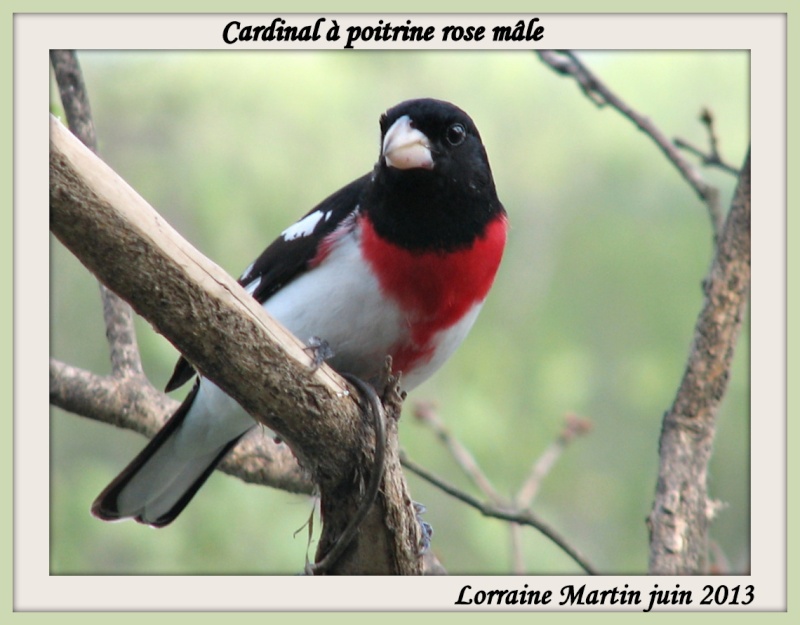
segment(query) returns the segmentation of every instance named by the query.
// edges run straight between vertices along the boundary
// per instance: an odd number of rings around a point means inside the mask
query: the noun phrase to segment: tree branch
[[[450,432],[430,402],[415,402],[414,415],[420,422],[431,430],[447,449],[454,460],[481,493],[489,500],[490,504],[484,504],[463,491],[447,483],[412,461],[407,456],[403,456],[404,466],[446,493],[476,508],[488,517],[502,514],[502,518],[510,521],[513,566],[516,574],[525,574],[521,554],[521,525],[527,525],[538,529],[588,572],[593,569],[586,560],[572,547],[536,516],[530,509],[540,485],[568,445],[577,437],[587,433],[591,428],[589,422],[574,415],[567,415],[564,427],[555,441],[550,444],[542,456],[535,461],[526,479],[516,494],[511,499],[501,496],[468,449]],[[511,516],[524,519],[521,524],[512,520]]]
[[[714,122],[714,117],[710,109],[704,108],[701,113],[700,120],[706,128],[709,141],[709,152],[705,153],[700,149],[680,138],[676,138],[672,141],[676,147],[687,151],[700,158],[704,166],[716,167],[728,173],[738,176],[739,170],[725,162],[723,160],[719,150],[719,141],[716,132]]]
[[[635,124],[642,131],[651,138],[707,207],[712,223],[715,241],[721,229],[723,221],[718,190],[706,182],[698,170],[684,158],[680,151],[649,118],[637,112],[614,93],[595,75],[588,69],[572,51],[550,51],[542,50],[537,52],[540,60],[560,74],[572,76],[590,100],[599,107],[609,105]]]
[[[88,95],[75,51],[69,50],[50,50],[50,56],[60,95],[70,130],[86,146],[93,152],[97,152],[96,132],[92,116]],[[143,374],[143,370],[130,306],[102,284],[99,284],[113,375],[119,376]]]
[[[134,431],[151,439],[180,404],[158,390],[143,376],[102,376],[50,359],[50,403],[74,414]],[[255,430],[236,445],[219,466],[222,471],[250,483],[265,485],[295,493],[311,494],[315,487],[308,474],[299,465],[288,447],[274,442],[271,437],[263,436],[259,430]]]
[[[476,509],[485,516],[504,520],[516,524],[529,526],[538,530],[560,548],[590,575],[597,573],[580,552],[572,546],[551,527],[529,510],[513,510],[492,504],[486,504],[446,482],[423,467],[412,461],[408,456],[401,452],[400,458],[403,466],[412,472],[449,495]]]
[[[750,157],[749,152],[742,169],[733,203],[720,237],[717,252],[704,287],[706,299],[697,322],[686,370],[672,407],[664,417],[660,442],[660,465],[655,500],[648,522],[650,533],[650,573],[661,575],[704,573],[708,549],[707,529],[715,508],[707,497],[706,478],[713,443],[717,410],[726,390],[731,362],[748,301],[750,278]]]
[[[413,414],[421,423],[428,427],[445,446],[454,460],[478,489],[495,505],[503,505],[505,500],[496,490],[471,453],[449,430],[430,402],[415,402]]]
[[[540,59],[557,72],[574,78],[587,96],[598,106],[610,105],[651,138],[706,205],[713,225],[716,248],[712,268],[704,284],[706,300],[696,325],[694,339],[685,374],[672,408],[664,417],[660,442],[660,466],[654,505],[648,520],[650,532],[650,572],[656,574],[687,574],[703,572],[707,549],[707,528],[715,507],[707,498],[706,478],[715,431],[716,412],[726,389],[733,354],[749,294],[750,266],[750,159],[749,151],[740,175],[738,188],[727,219],[723,220],[718,190],[705,182],[700,173],[649,119],[631,108],[601,81],[570,51],[538,51]],[[701,119],[707,126],[710,136],[712,155],[719,155],[711,115],[705,113]]]

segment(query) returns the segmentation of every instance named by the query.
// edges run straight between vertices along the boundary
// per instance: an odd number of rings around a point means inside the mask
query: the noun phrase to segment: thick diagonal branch
[[[124,299],[180,350],[197,369],[220,386],[258,420],[278,432],[319,485],[323,496],[359,485],[354,476],[369,470],[371,455],[371,430],[345,381],[328,367],[313,368],[311,358],[298,340],[268,316],[264,310],[233,279],[189,245],[117,175],[70,134],[58,121],[51,117],[50,194],[52,232],[100,280]],[[352,551],[377,563],[370,570],[377,573],[421,573],[420,559],[404,557],[415,550],[407,538],[416,534],[411,503],[385,489],[376,506],[380,521],[356,543]],[[387,466],[384,483],[404,482],[399,464]],[[387,545],[379,553],[371,547],[376,544]],[[398,529],[395,517],[403,519],[402,527]]]

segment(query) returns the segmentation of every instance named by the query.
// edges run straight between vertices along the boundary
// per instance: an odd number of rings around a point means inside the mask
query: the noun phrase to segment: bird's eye
[[[449,144],[453,146],[456,146],[462,143],[466,137],[466,131],[463,125],[459,123],[456,123],[447,128],[446,134],[446,138]]]

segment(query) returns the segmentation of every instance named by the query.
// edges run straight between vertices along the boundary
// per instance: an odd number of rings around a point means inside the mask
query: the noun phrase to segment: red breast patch
[[[393,356],[395,369],[406,370],[422,358],[430,357],[436,347],[430,342],[434,335],[458,322],[474,305],[484,300],[492,284],[501,260],[506,239],[507,223],[505,216],[490,222],[482,236],[477,237],[471,247],[451,252],[414,252],[405,250],[381,238],[375,231],[370,221],[362,216],[360,220],[363,254],[372,267],[385,294],[396,301],[405,314],[411,330],[412,344],[401,346]]]

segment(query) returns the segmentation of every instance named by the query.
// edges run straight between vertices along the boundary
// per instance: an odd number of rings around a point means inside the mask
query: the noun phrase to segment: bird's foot
[[[430,547],[433,533],[433,528],[429,523],[423,520],[421,515],[426,512],[426,508],[423,504],[416,502],[412,502],[415,510],[416,517],[421,529],[420,549],[419,553],[422,554],[426,553]]]
[[[312,363],[310,368],[312,373],[316,372],[322,365],[326,361],[334,356],[334,352],[327,341],[317,336],[311,336],[308,340],[304,350],[312,357]]]

